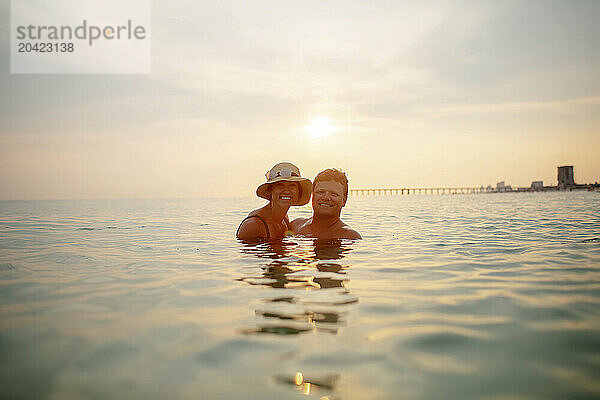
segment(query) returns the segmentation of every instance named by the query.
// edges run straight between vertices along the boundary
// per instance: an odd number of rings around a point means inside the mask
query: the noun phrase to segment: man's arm
[[[253,218],[247,220],[242,223],[237,232],[237,238],[243,240],[248,240],[267,239],[267,233],[264,224],[257,218]]]

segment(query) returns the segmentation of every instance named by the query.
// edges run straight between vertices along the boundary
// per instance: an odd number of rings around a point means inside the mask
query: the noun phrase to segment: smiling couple
[[[360,234],[345,224],[340,218],[341,210],[345,206],[348,195],[348,181],[345,173],[335,169],[327,169],[319,173],[314,180],[314,185],[309,179],[301,177],[299,169],[294,164],[283,162],[275,165],[266,175],[267,181],[257,188],[256,193],[259,197],[269,200],[268,204],[263,207],[253,211],[241,222],[236,234],[237,238],[248,241],[263,240],[277,240],[291,234],[296,234],[323,239],[361,239]],[[291,206],[301,206],[307,204],[312,197],[313,214],[311,218],[298,218],[290,222],[287,213]]]

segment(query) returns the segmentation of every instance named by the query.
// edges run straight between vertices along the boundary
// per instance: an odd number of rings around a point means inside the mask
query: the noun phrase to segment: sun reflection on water
[[[346,287],[348,280],[346,271],[349,266],[339,263],[352,248],[351,242],[338,240],[329,241],[300,239],[296,241],[287,238],[280,242],[256,244],[244,244],[241,250],[243,254],[254,256],[265,261],[257,266],[260,270],[259,275],[252,271],[236,280],[253,286],[270,287],[276,291],[263,298],[263,305],[255,308],[254,313],[260,320],[255,327],[242,329],[238,332],[246,335],[267,334],[285,336],[313,333],[325,333],[337,335],[340,328],[345,325],[345,317],[352,305],[359,301]],[[310,395],[318,389],[321,393],[321,399],[331,399],[330,395],[321,391],[333,391],[336,381],[340,378],[338,374],[307,377],[302,371],[289,375],[280,375],[272,377],[279,383],[293,385],[305,395]]]
[[[313,394],[320,395],[319,400],[339,398],[333,394],[340,378],[339,374],[312,375],[306,376],[303,372],[299,371],[292,375],[277,375],[273,377],[275,381],[283,385],[287,385],[294,388],[299,391],[308,396]]]

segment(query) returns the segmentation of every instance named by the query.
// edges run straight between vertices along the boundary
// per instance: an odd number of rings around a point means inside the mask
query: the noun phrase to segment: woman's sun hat
[[[265,174],[267,181],[259,186],[256,191],[257,196],[265,199],[270,200],[270,192],[269,188],[272,184],[283,181],[293,182],[297,182],[301,189],[298,201],[291,205],[298,206],[304,205],[309,202],[312,192],[312,184],[310,180],[301,176],[299,168],[293,164],[288,162],[282,162],[277,164]]]

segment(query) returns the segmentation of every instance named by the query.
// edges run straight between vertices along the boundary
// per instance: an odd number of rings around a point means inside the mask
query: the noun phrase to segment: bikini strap
[[[266,232],[267,236],[266,239],[268,239],[270,238],[270,234],[267,222],[261,217],[258,215],[251,215],[253,216],[248,216],[242,220],[236,232],[236,236],[238,235],[240,227],[245,221],[251,218],[258,218],[264,225]]]

